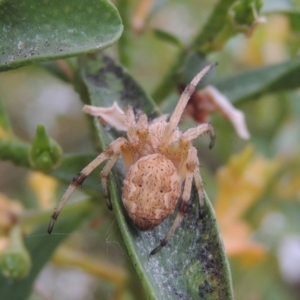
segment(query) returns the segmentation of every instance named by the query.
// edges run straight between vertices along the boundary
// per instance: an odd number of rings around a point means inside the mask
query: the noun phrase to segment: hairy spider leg
[[[121,153],[121,149],[123,145],[129,143],[126,139],[121,137],[113,142],[99,155],[90,163],[76,176],[68,187],[58,205],[56,209],[51,218],[48,228],[49,235],[53,231],[54,224],[60,212],[70,196],[79,184],[80,186],[88,175],[98,166],[103,162],[109,158],[113,156],[112,162],[109,162],[109,166],[103,170],[108,174],[114,164],[111,163],[116,161],[115,156],[119,156]]]
[[[139,138],[139,140],[144,141],[148,136],[148,125],[149,127],[147,115],[145,113],[141,113],[139,116],[139,119],[137,123],[137,134]]]
[[[199,217],[202,217],[203,215],[203,208],[205,203],[204,199],[205,199],[204,191],[204,187],[202,179],[200,174],[199,167],[196,167],[194,171],[194,180],[196,188],[198,193],[199,203]],[[199,161],[198,164],[199,166]]]
[[[182,138],[187,140],[191,141],[195,139],[199,136],[204,133],[208,133],[210,137],[210,142],[209,146],[210,150],[213,146],[215,141],[215,135],[213,127],[208,123],[205,123],[201,124],[196,127],[188,129],[187,131],[183,133]]]
[[[107,182],[107,178],[111,170],[115,164],[117,160],[120,155],[120,153],[114,153],[110,158],[103,169],[100,174],[101,183],[105,200],[109,209],[112,210],[112,204],[110,198]]]
[[[137,141],[138,139],[136,129],[136,124],[135,117],[133,109],[130,105],[127,105],[124,109],[126,118],[127,126],[128,126],[127,131],[128,140],[131,142]]]
[[[194,92],[198,83],[208,72],[211,68],[217,65],[217,63],[212,63],[204,68],[204,69],[197,74],[191,82],[191,83],[187,85],[179,100],[177,105],[170,119],[170,120],[165,129],[162,137],[161,144],[167,144],[171,138],[173,134],[173,133],[177,127],[183,112],[191,96]]]
[[[191,192],[193,178],[194,176],[194,170],[199,167],[197,163],[198,159],[197,158],[197,153],[194,154],[193,151],[189,151],[188,162],[187,160],[186,167],[186,172],[184,185],[183,192],[181,197],[182,199],[180,204],[178,213],[172,225],[167,234],[158,247],[157,247],[150,252],[150,255],[153,255],[160,251],[168,242],[174,233],[175,231],[179,226],[186,213],[188,212]]]
[[[139,159],[144,156],[154,152],[153,148],[149,139],[149,129],[148,118],[146,114],[142,112],[138,112],[138,120],[136,123],[134,112],[131,106],[126,106],[125,111],[128,128],[127,134],[130,145],[130,149],[128,153],[128,162],[131,156],[131,161],[130,166],[134,163]]]

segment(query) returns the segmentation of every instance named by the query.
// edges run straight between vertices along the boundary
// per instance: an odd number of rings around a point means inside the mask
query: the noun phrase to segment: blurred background
[[[239,137],[231,123],[218,112],[211,112],[209,119],[217,134],[216,145],[212,151],[207,150],[207,139],[198,139],[195,143],[199,151],[201,169],[206,191],[214,205],[230,263],[236,299],[256,300],[265,299],[300,299],[300,134],[300,89],[292,89],[263,95],[234,103],[236,109],[244,113],[246,125],[251,137],[246,140]],[[122,290],[122,299],[137,299],[131,285],[141,289],[121,239],[113,213],[107,213],[105,205],[99,203],[99,209],[92,220],[88,220],[72,235],[63,231],[55,234],[68,236],[66,241],[54,260],[45,267],[37,279],[31,299],[114,299],[116,289]],[[94,152],[87,120],[81,110],[83,105],[72,86],[56,77],[39,64],[0,74],[0,99],[15,133],[22,141],[32,142],[38,124],[44,124],[48,134],[60,144],[65,153],[79,153]],[[173,62],[177,52],[176,46],[157,37],[153,29],[163,30],[174,35],[183,43],[188,43],[200,28],[205,24],[217,1],[174,0],[170,1],[128,1],[125,29],[132,42],[128,46],[129,59],[126,67],[151,96]],[[273,0],[265,2],[259,14],[266,19],[256,26],[251,34],[236,34],[218,51],[213,51],[205,58],[219,63],[215,70],[215,81],[255,68],[280,63],[299,55],[300,37],[300,1]],[[0,161],[0,197],[3,203],[11,202],[21,210],[39,207],[44,208],[53,208],[67,186],[45,175],[19,167],[8,161]],[[113,275],[91,271],[89,266],[81,268],[63,260],[65,253],[63,247],[84,253],[88,257],[98,257],[94,264],[99,270],[108,269],[113,271]],[[162,111],[170,114],[179,97],[176,88],[164,100],[157,101]],[[182,123],[183,128],[196,123],[187,114]],[[119,49],[114,45],[108,52],[117,58]],[[39,239],[39,236],[29,235],[24,239]],[[84,196],[79,190],[73,199]],[[300,86],[300,72],[298,77]]]

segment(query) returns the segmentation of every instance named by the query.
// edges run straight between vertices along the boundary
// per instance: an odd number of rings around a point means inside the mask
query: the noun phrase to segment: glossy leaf
[[[300,86],[299,76],[300,70],[300,57],[296,57],[294,58],[282,63],[248,71],[218,82],[215,85],[220,91],[226,95],[231,102],[236,102],[252,98],[256,98],[266,93],[273,93],[296,88]]]
[[[124,169],[122,163],[118,163],[114,168],[110,183],[110,191],[113,203],[113,212],[116,216],[131,259],[150,299],[233,299],[230,274],[214,213],[210,203],[207,197],[203,218],[199,218],[197,193],[193,190],[191,198],[192,207],[179,228],[171,239],[168,245],[154,256],[149,257],[149,253],[158,245],[167,232],[175,217],[175,213],[152,231],[142,232],[136,229],[131,223],[126,214],[121,203],[121,188],[124,177]],[[81,63],[82,76],[89,92],[92,105],[101,106],[111,106],[115,100],[122,107],[129,104],[136,109],[141,109],[146,112],[149,117],[157,116],[158,112],[153,103],[129,74],[108,57],[96,55],[82,58]],[[113,130],[103,127],[96,118],[95,123],[103,149],[106,146],[120,134]]]
[[[109,1],[103,0],[89,0],[85,1],[77,0],[68,0],[64,1],[54,0],[5,0],[0,2],[0,66],[0,70],[6,70],[41,61],[68,57],[96,51],[107,47],[114,43],[121,35],[123,27],[120,17],[116,9]]]

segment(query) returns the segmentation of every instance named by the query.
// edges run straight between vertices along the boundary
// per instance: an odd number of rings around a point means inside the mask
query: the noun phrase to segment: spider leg
[[[103,190],[103,192],[107,205],[110,210],[112,210],[112,205],[109,194],[107,183],[107,178],[112,168],[116,162],[120,154],[119,153],[115,153],[117,154],[112,155],[109,161],[108,161],[100,174],[101,182]]]
[[[133,142],[138,140],[136,129],[136,124],[135,117],[133,109],[130,105],[127,105],[124,109],[126,118],[127,126],[128,126],[127,131],[127,135],[130,142]]]
[[[148,136],[148,126],[149,126],[148,122],[148,118],[146,114],[140,111],[138,113],[138,120],[136,123],[134,112],[131,106],[126,106],[125,109],[126,118],[128,126],[127,134],[130,142],[137,142],[139,141],[144,142],[147,140]]]
[[[199,217],[203,216],[202,215],[202,211],[205,203],[204,198],[205,200],[204,187],[202,179],[199,168],[199,161],[196,148],[192,147],[190,150],[189,155],[190,153],[190,158],[194,161],[194,165],[195,165],[193,174],[194,176],[194,182],[198,193],[199,203],[199,209],[200,209],[199,213]]]
[[[153,119],[152,119],[150,124],[153,124],[158,122],[167,121],[167,120],[169,116],[169,114],[164,114],[162,115],[161,115]]]
[[[119,156],[121,151],[121,146],[127,143],[127,140],[124,138],[119,138],[113,142],[99,155],[90,163],[73,179],[71,183],[68,187],[64,194],[51,218],[48,228],[48,233],[50,234],[52,232],[54,224],[60,212],[70,196],[79,184],[80,186],[88,175],[98,166],[104,161],[110,157]]]
[[[194,171],[194,180],[196,188],[198,193],[199,203],[199,217],[202,217],[203,215],[203,210],[205,202],[204,188],[202,179],[199,171],[199,167],[196,167]]]
[[[195,139],[202,134],[207,132],[209,134],[210,138],[210,142],[209,146],[210,150],[213,146],[215,141],[215,135],[213,127],[208,123],[203,123],[205,124],[200,124],[200,125],[194,128],[191,128],[184,132],[181,138],[186,140],[190,141]]]
[[[180,119],[185,108],[191,96],[195,90],[197,85],[201,79],[205,76],[212,67],[216,66],[216,63],[213,63],[207,66],[196,75],[189,85],[187,85],[179,100],[179,101],[171,117],[169,122],[166,127],[163,134],[161,143],[163,144],[167,144],[172,136],[173,133],[177,127]]]
[[[158,247],[157,247],[151,251],[150,255],[153,255],[160,251],[168,242],[171,237],[180,224],[182,220],[187,212],[189,208],[189,201],[190,197],[193,178],[194,174],[194,170],[195,166],[194,162],[191,161],[186,164],[187,169],[186,170],[186,174],[183,192],[182,195],[182,200],[180,204],[178,213],[169,231]]]
[[[146,114],[142,113],[141,113],[139,117],[139,119],[136,125],[136,129],[137,135],[139,139],[139,141],[144,142],[147,140],[148,136],[148,119]]]
[[[137,127],[141,129],[147,129],[148,127],[148,118],[146,114],[144,113],[140,113],[138,122],[137,123]]]

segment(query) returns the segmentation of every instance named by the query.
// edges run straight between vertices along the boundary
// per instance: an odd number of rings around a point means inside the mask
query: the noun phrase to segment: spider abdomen
[[[124,181],[122,199],[125,207],[130,217],[138,228],[142,230],[148,230],[154,228],[173,212],[180,196],[181,192],[181,179],[172,161],[160,154],[152,154],[141,158],[131,166]]]
[[[131,106],[127,106],[124,113],[116,104],[109,108],[104,108],[92,106],[85,106],[84,111],[106,122],[117,129],[127,131],[127,138],[121,137],[113,141],[107,148],[85,167],[79,173],[69,185],[52,216],[47,233],[51,233],[55,222],[61,210],[72,193],[97,166],[107,161],[100,174],[101,182],[103,189],[103,195],[107,203],[108,208],[113,209],[108,188],[108,177],[119,156],[122,156],[126,169],[129,169],[123,183],[122,201],[128,212],[129,216],[137,227],[142,230],[151,230],[165,220],[174,210],[181,194],[181,188],[183,181],[182,196],[177,215],[165,237],[158,246],[149,253],[153,255],[159,251],[166,245],[188,211],[193,180],[198,193],[200,209],[204,204],[204,195],[203,184],[199,170],[199,162],[196,148],[192,146],[192,141],[204,133],[209,133],[211,140],[209,148],[212,148],[215,138],[213,127],[207,123],[201,124],[182,133],[178,128],[178,124],[186,106],[198,83],[203,77],[215,64],[210,64],[197,74],[191,82],[185,89],[167,123],[167,115],[156,118],[149,122],[145,113],[139,111],[137,115]],[[108,118],[104,118],[105,113]]]

